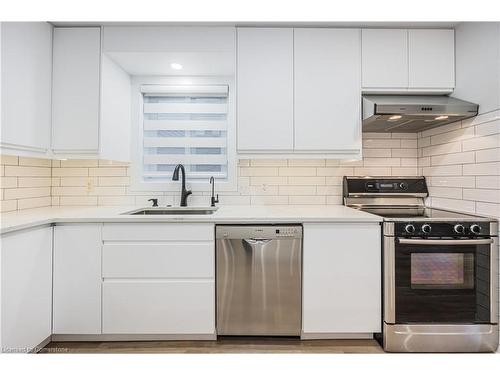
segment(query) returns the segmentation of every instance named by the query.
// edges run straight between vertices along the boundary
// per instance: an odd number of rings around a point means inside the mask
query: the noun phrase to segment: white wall
[[[126,161],[130,160],[130,135],[131,131],[130,127],[131,107],[131,85],[130,76],[119,66],[107,56],[103,53],[101,64],[101,113],[100,126],[101,132],[100,137],[101,141],[102,159],[111,159],[121,161]]]
[[[479,104],[479,109],[480,113],[486,113],[500,108],[500,22],[484,22],[480,23],[469,22],[458,24],[455,32],[456,48],[456,88],[452,96]]]

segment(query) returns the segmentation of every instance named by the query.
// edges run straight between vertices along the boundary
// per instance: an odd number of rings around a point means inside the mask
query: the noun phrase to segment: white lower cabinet
[[[52,277],[52,227],[38,227],[38,228],[2,235],[1,240],[1,331],[1,351],[7,353],[32,351],[51,335]]]
[[[380,332],[381,328],[381,248],[380,225],[376,223],[341,223],[337,224],[304,224],[303,267],[303,334],[320,334],[371,333]]]
[[[144,279],[132,280],[106,280],[103,284],[103,334],[215,334],[215,280],[177,280],[173,279],[151,280]]]
[[[101,249],[102,245],[101,234],[101,224],[70,224],[54,226],[54,283],[53,290],[54,294],[53,301],[53,334],[101,334]]]
[[[173,223],[157,224],[104,224],[103,229],[102,302],[103,334],[215,335],[215,273],[214,224],[179,224]]]

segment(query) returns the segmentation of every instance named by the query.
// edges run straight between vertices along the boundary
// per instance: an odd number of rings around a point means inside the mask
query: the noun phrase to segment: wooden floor
[[[51,342],[39,353],[160,353],[384,353],[376,340],[301,340],[292,338],[219,338],[218,341],[136,341],[108,342]]]

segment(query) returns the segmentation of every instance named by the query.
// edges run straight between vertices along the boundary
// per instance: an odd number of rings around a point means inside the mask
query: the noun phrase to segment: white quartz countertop
[[[220,206],[215,213],[207,215],[123,215],[123,213],[143,208],[136,206],[111,206],[75,207],[71,206],[63,207],[49,207],[25,210],[1,214],[0,234],[37,226],[56,223],[111,222],[134,222],[138,223],[151,222],[210,222],[218,224],[229,223],[288,223],[337,222],[381,222],[382,218],[378,216],[339,205],[309,206],[305,205],[289,206]]]

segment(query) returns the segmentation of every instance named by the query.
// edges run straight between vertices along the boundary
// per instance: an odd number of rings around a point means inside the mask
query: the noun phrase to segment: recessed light
[[[394,115],[390,117],[389,116],[389,120],[397,120],[402,118],[402,116],[400,115]]]
[[[442,115],[437,117],[436,116],[435,120],[441,120],[448,119],[448,116],[444,115]]]
[[[176,70],[180,70],[184,67],[179,63],[171,63],[170,65],[172,69]]]

